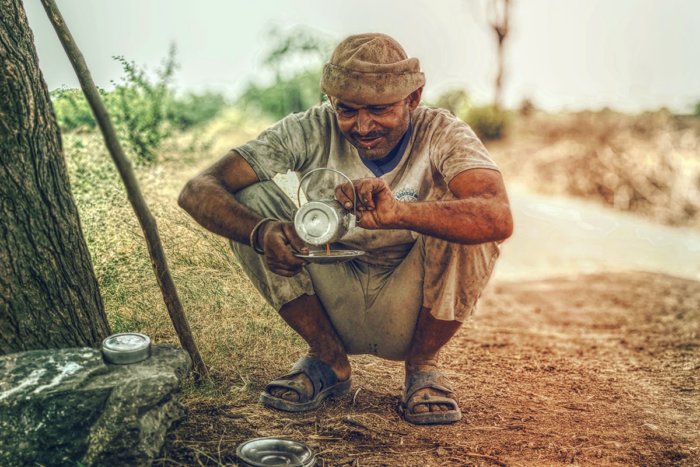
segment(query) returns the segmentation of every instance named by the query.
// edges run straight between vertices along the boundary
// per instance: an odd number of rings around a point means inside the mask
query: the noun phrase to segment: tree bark
[[[46,85],[38,66],[38,60],[24,9],[19,0],[0,0],[0,354],[35,349],[98,345],[110,332],[98,286],[87,247],[82,234],[77,209],[71,194],[63,155],[60,135]]]

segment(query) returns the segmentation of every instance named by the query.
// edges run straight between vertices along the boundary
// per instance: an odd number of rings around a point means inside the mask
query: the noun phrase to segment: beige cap
[[[386,104],[401,100],[425,84],[425,76],[420,70],[419,59],[409,58],[399,42],[384,34],[374,33],[349,36],[337,46],[328,63],[324,66],[321,82],[321,88],[327,95],[351,102],[370,104]]]

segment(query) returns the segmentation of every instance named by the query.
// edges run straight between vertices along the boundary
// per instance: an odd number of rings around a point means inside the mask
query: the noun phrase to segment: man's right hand
[[[269,221],[263,225],[258,233],[259,245],[263,248],[266,263],[269,269],[276,274],[288,277],[294,276],[299,273],[304,265],[309,264],[304,260],[293,255],[296,252],[303,254],[308,254],[309,250],[297,234],[292,223],[279,221]]]

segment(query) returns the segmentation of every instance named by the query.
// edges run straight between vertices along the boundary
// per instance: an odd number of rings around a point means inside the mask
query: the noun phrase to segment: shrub
[[[223,109],[230,104],[222,93],[206,91],[202,93],[188,93],[181,97],[173,97],[166,110],[166,120],[179,129],[183,130],[200,125],[209,121],[218,116]]]
[[[96,121],[81,89],[69,88],[61,88],[51,91],[50,94],[57,120],[62,131],[68,131],[82,128],[91,129],[96,127]]]
[[[462,117],[472,128],[480,138],[487,140],[495,140],[500,139],[504,136],[508,123],[508,116],[506,112],[493,105],[473,107],[471,107],[466,115]]]
[[[171,47],[161,69],[156,71],[156,79],[152,81],[146,76],[146,70],[120,56],[112,57],[121,63],[125,75],[122,79],[122,83],[117,85],[107,100],[110,104],[111,109],[127,142],[136,155],[138,162],[151,163],[156,159],[155,152],[165,138],[170,135],[170,127],[167,121],[167,107],[172,98],[173,92],[170,85],[176,65],[175,58],[175,48]]]
[[[315,32],[303,29],[296,29],[286,33],[274,30],[271,33],[273,45],[263,61],[266,72],[272,77],[270,84],[262,85],[250,81],[237,103],[262,115],[275,119],[282,118],[290,113],[302,111],[321,102],[323,98],[319,85],[323,60],[327,57],[330,49],[330,42]]]
[[[441,94],[436,101],[434,105],[449,111],[456,116],[461,116],[466,114],[469,110],[471,104],[469,95],[465,90],[459,89],[452,89]]]
[[[173,128],[184,130],[215,118],[228,103],[222,94],[213,92],[195,93],[188,93],[181,97],[177,97],[171,86],[172,79],[176,68],[175,50],[172,46],[162,66],[156,71],[154,77],[149,77],[146,69],[120,56],[113,57],[122,65],[124,75],[111,92],[100,90],[101,96],[120,138],[124,143],[125,149],[138,164],[151,164],[157,161],[156,154],[165,139],[171,136]],[[80,89],[63,89],[53,90],[51,95],[58,123],[63,132],[82,129],[92,129],[96,127],[95,119],[84,95]]]

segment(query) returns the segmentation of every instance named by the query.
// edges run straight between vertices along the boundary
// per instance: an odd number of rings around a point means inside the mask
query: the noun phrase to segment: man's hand
[[[277,221],[269,221],[264,224],[258,233],[259,243],[264,252],[265,260],[269,269],[276,274],[288,277],[293,276],[300,272],[303,266],[308,263],[304,260],[293,255],[295,251],[304,254],[308,254],[308,249],[303,242],[298,236],[292,223]]]
[[[385,181],[379,178],[367,178],[352,181],[352,185],[346,182],[336,187],[335,198],[350,212],[353,208],[353,193],[352,186],[354,186],[357,196],[357,206],[359,221],[359,226],[368,229],[397,228],[398,217],[398,211],[402,206],[394,197]]]

